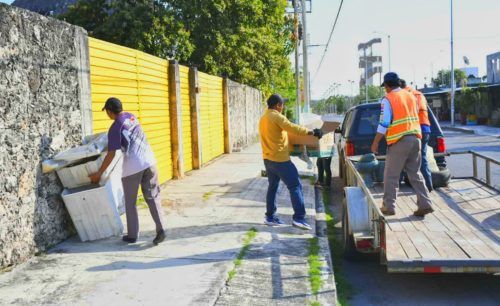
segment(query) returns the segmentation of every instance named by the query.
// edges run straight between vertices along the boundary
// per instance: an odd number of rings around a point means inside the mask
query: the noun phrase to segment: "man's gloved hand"
[[[323,135],[323,131],[321,129],[317,129],[317,128],[313,130],[313,135],[319,139],[321,139]]]

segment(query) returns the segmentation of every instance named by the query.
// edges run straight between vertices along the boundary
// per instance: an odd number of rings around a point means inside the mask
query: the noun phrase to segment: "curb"
[[[323,268],[323,280],[324,284],[322,288],[323,293],[318,294],[318,301],[323,305],[337,305],[337,291],[334,273],[333,270],[333,263],[327,233],[327,224],[324,204],[322,200],[319,188],[314,187],[315,199],[315,213],[316,235],[319,244],[321,257],[325,258],[326,264]]]
[[[441,127],[443,130],[456,131],[465,133],[470,134],[476,134],[474,130],[463,128],[457,127],[445,126],[441,126]]]
[[[440,127],[444,130],[453,131],[463,132],[463,133],[476,135],[483,136],[488,136],[496,138],[500,138],[500,135],[490,134],[481,133],[477,133],[475,130],[459,127],[446,126],[442,126]]]

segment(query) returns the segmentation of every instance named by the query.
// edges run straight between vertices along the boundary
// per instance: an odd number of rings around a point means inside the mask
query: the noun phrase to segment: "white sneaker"
[[[304,221],[297,221],[293,220],[292,225],[298,228],[305,230],[311,230],[312,228],[309,224]]]

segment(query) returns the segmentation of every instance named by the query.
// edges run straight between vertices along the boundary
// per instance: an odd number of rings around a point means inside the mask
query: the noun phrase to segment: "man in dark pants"
[[[305,218],[306,214],[302,189],[298,171],[294,164],[290,160],[288,140],[288,133],[292,133],[298,135],[313,135],[321,139],[322,134],[321,130],[317,129],[311,131],[304,127],[291,123],[282,113],[285,101],[279,94],[272,94],[267,101],[268,108],[264,115],[260,118],[259,131],[263,154],[264,163],[269,183],[266,199],[266,215],[264,223],[270,226],[278,226],[284,224],[276,215],[276,195],[280,180],[284,182],[289,191],[294,212],[292,225],[305,230],[310,230],[311,226],[306,222]]]
[[[331,183],[332,174],[331,169],[331,165],[332,157],[318,157],[317,160],[318,176],[318,180],[316,185],[322,186],[330,189]]]
[[[123,236],[122,240],[128,243],[135,243],[138,237],[139,231],[139,223],[136,203],[139,185],[141,185],[142,192],[156,226],[157,235],[152,242],[156,245],[164,240],[165,236],[160,195],[160,189],[158,181],[158,174],[154,154],[149,145],[143,130],[138,121],[133,114],[124,112],[121,101],[116,98],[109,98],[106,102],[102,110],[106,110],[108,117],[114,121],[108,132],[108,152],[98,172],[90,175],[91,183],[98,183],[101,176],[110,164],[114,157],[116,150],[122,150],[124,154],[122,181],[125,197],[125,205],[127,221],[127,235]]]

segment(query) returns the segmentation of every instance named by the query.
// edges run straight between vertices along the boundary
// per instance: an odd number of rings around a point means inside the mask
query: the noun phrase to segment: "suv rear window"
[[[358,110],[358,121],[356,134],[361,135],[375,135],[377,130],[378,125],[380,120],[380,108],[363,108]]]

